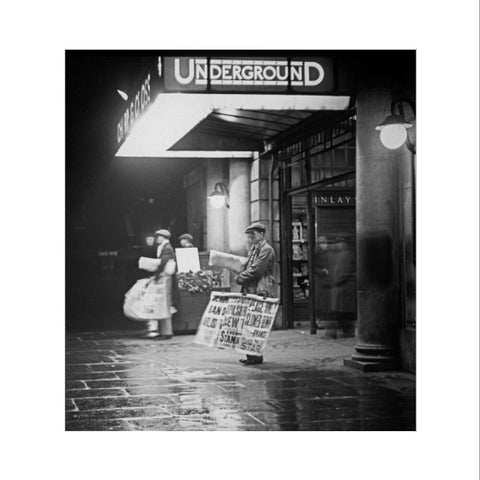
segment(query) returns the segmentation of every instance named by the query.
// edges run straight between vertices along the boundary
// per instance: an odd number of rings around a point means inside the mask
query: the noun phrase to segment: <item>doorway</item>
[[[315,134],[300,138],[276,152],[279,165],[280,208],[282,313],[286,329],[298,327],[315,334],[320,327],[331,338],[354,336],[356,314],[356,226],[355,203],[355,172],[356,150],[355,134],[356,122],[355,112],[351,112],[338,122],[321,126]]]
[[[325,335],[331,338],[354,336],[356,315],[356,245],[355,180],[352,173],[352,177],[320,188],[316,187],[305,192],[289,195],[286,201],[287,211],[285,216],[288,220],[287,237],[283,266],[286,287],[283,291],[287,310],[287,327],[294,328],[310,329],[313,334],[318,329],[325,330]]]
[[[312,284],[312,295],[314,295],[314,307],[316,327],[323,330],[326,337],[333,338],[354,336],[356,315],[356,287],[357,283],[356,268],[356,233],[355,194],[353,190],[332,190],[327,187],[324,191],[315,193],[314,197],[315,207],[315,235],[313,279]]]

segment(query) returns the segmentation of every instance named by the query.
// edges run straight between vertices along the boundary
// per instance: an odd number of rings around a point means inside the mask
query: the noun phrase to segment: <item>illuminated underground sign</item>
[[[133,124],[143,111],[147,108],[151,101],[150,74],[148,74],[132,98],[128,106],[117,125],[117,143],[121,143],[127,135]]]
[[[209,62],[206,57],[165,57],[165,89],[179,91],[184,90],[205,91],[209,83],[212,90],[245,91],[287,91],[289,84],[293,91],[302,92],[325,92],[333,89],[333,69],[331,59],[327,58],[310,58],[290,60],[283,58],[248,59],[228,58],[211,58]]]

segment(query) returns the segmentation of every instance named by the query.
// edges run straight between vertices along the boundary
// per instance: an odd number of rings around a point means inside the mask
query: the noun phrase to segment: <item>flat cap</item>
[[[194,241],[193,240],[193,236],[187,233],[181,234],[178,238],[179,241],[184,239],[189,241],[190,242]]]
[[[171,235],[171,234],[168,230],[164,229],[159,229],[161,230],[157,230],[155,233],[156,236],[162,236],[167,239],[170,239]]]
[[[264,225],[262,223],[256,222],[254,223],[253,223],[246,228],[245,233],[249,233],[253,231],[257,231],[260,232],[265,233],[266,229]]]

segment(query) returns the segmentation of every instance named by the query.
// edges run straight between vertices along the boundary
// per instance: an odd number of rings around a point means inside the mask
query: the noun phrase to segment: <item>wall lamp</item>
[[[407,98],[400,98],[391,102],[391,114],[387,116],[383,122],[375,128],[380,132],[380,140],[385,147],[392,150],[400,148],[405,142],[409,151],[415,154],[416,150],[415,146],[411,141],[408,135],[407,129],[411,128],[413,124],[405,120],[403,105],[404,103],[409,105],[414,115],[415,115],[415,105],[413,101]]]
[[[117,89],[117,92],[125,102],[126,101],[128,100],[128,95],[123,91],[119,89]]]
[[[215,184],[214,190],[208,197],[210,204],[213,208],[219,209],[225,206],[230,209],[229,202],[229,192],[227,187],[224,183],[220,182]]]

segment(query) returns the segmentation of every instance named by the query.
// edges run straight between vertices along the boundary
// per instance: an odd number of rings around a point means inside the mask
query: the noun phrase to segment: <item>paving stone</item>
[[[380,419],[389,418],[409,418],[415,421],[416,417],[416,410],[415,406],[400,406],[396,407],[388,406],[377,406],[362,407],[359,415],[363,415],[374,418],[382,418]]]
[[[68,397],[65,401],[65,410],[66,412],[70,412],[77,411],[78,409],[76,405],[72,399],[68,399]]]
[[[67,380],[65,384],[65,389],[66,391],[73,390],[84,390],[88,388],[85,383],[80,380]]]
[[[214,431],[223,430],[227,431],[244,430],[265,430],[264,426],[246,414],[234,414],[226,412],[218,414],[215,418],[211,415],[193,414],[171,417],[150,419],[144,418],[140,419],[128,420],[129,425],[134,429],[143,430],[173,430],[196,431]]]
[[[107,398],[121,396],[128,396],[128,394],[125,390],[117,388],[110,389],[96,389],[74,390],[66,390],[66,397],[74,399],[74,400],[82,398]]]
[[[211,410],[234,411],[244,413],[256,414],[255,412],[275,411],[282,410],[287,410],[284,404],[279,406],[272,401],[262,401],[254,398],[247,400],[238,401],[228,397],[202,398],[199,396],[193,395],[189,397],[180,395],[176,399],[178,405],[184,408],[206,408]]]
[[[74,365],[65,365],[65,370],[67,378],[70,374],[75,373],[89,373],[93,371],[91,367],[89,365],[85,364],[78,364]]]
[[[258,417],[258,414],[264,413],[269,411],[269,408],[271,408],[270,413],[274,413],[274,409],[272,408],[265,404],[247,405],[240,405],[227,402],[217,401],[211,401],[213,402],[183,403],[181,402],[176,405],[166,406],[167,411],[173,415],[209,414],[239,414]]]
[[[90,370],[96,372],[107,372],[128,371],[132,368],[135,368],[136,363],[132,362],[109,362],[111,363],[89,364]],[[138,365],[143,366],[144,365]]]
[[[89,371],[82,373],[68,373],[68,378],[71,380],[80,380],[84,381],[93,380],[105,380],[120,379],[116,373],[112,372],[96,372]]]
[[[143,419],[131,419],[126,422],[129,430],[152,431],[216,431],[221,430],[216,424],[212,423],[208,424],[204,424],[196,422],[181,422],[176,418],[158,418],[154,419],[150,418],[145,418]]]
[[[395,418],[380,420],[372,418],[366,418],[362,419],[351,419],[327,421],[314,421],[299,424],[299,430],[316,430],[339,431],[395,431],[400,430],[402,431],[415,430],[415,423],[408,419],[403,419]]]
[[[230,392],[240,390],[248,387],[244,383],[236,382],[227,382],[217,383],[219,382],[215,383],[215,384],[217,388],[224,392]]]
[[[372,412],[361,412],[357,409],[353,408],[307,410],[299,410],[291,409],[279,411],[261,412],[252,412],[258,419],[267,425],[279,425],[285,423],[290,423],[295,422],[299,424],[328,421],[343,421],[358,420],[360,417],[364,419],[369,418],[379,420],[379,418],[374,416]]]
[[[200,383],[225,382],[232,382],[236,380],[236,377],[233,375],[211,374],[199,375],[195,376],[182,373],[176,374],[168,374],[168,379],[180,381],[183,383],[187,382],[192,383]]]
[[[275,371],[275,374],[283,378],[288,379],[322,379],[330,377],[331,378],[355,378],[355,375],[349,371],[332,370],[328,369],[323,370],[311,369],[303,370],[296,368],[298,369],[289,371],[285,370]]]
[[[368,396],[358,397],[358,396],[338,398],[340,397],[324,397],[315,399],[305,408],[316,409],[326,409],[334,407],[339,408],[345,407],[350,408],[376,409],[387,408],[397,409],[406,408],[415,409],[415,402],[416,401],[392,394],[393,395],[388,397]]]
[[[153,393],[169,395],[173,394],[180,395],[194,395],[207,398],[210,398],[218,395],[221,390],[214,384],[202,384],[200,385],[191,383],[187,384],[176,383],[178,384],[166,385],[149,385],[129,387],[125,389],[130,395],[148,395]]]
[[[107,364],[116,363],[112,359],[111,355],[84,356],[81,354],[71,354],[66,359],[66,365],[68,366],[72,365],[95,364]]]
[[[152,367],[144,365],[117,371],[115,372],[118,378],[131,380],[134,379],[140,379],[157,378],[161,377],[170,378],[166,372],[163,366]],[[178,383],[173,381],[170,383]]]
[[[66,422],[65,427],[66,431],[117,431],[133,430],[126,421],[117,419],[117,420],[102,421],[96,419],[92,420],[82,420],[78,421]]]
[[[303,389],[310,390],[322,388],[345,386],[338,383],[335,379],[327,378],[321,380],[321,382],[312,381],[309,379],[278,379],[254,380],[242,379],[238,381],[248,389],[254,389],[260,387],[259,382],[269,390],[272,390],[280,392],[288,390],[299,390]]]
[[[143,387],[166,386],[170,386],[178,384],[182,384],[179,380],[172,381],[165,377],[157,377],[153,376],[149,378],[145,377],[140,379],[125,379],[97,380],[91,380],[85,381],[89,388],[94,389],[124,388],[133,387]]]
[[[260,384],[255,390],[253,387],[247,388],[232,389],[228,391],[223,394],[229,394],[230,398],[234,399],[238,402],[259,401],[266,401],[271,399],[288,401],[292,399],[305,399],[316,398],[316,394],[306,389],[287,389],[283,390],[273,389],[269,389]]]
[[[87,359],[103,356],[112,356],[116,354],[112,349],[106,348],[105,349],[99,348],[92,345],[87,350],[84,346],[80,346],[80,348],[71,347],[65,352],[66,356],[66,359],[77,356],[81,356],[82,358]]]
[[[71,411],[66,413],[66,423],[78,421],[96,421],[94,420],[105,421],[120,419],[127,420],[133,418],[140,417],[144,418],[149,417],[172,417],[171,413],[167,411],[165,407],[157,407],[147,406],[149,407],[125,408],[102,410],[78,411]]]
[[[170,396],[160,395],[153,395],[149,396],[120,396],[112,398],[82,398],[74,399],[75,404],[80,411],[99,410],[106,410],[122,408],[145,407],[162,407],[176,404],[175,398]]]

